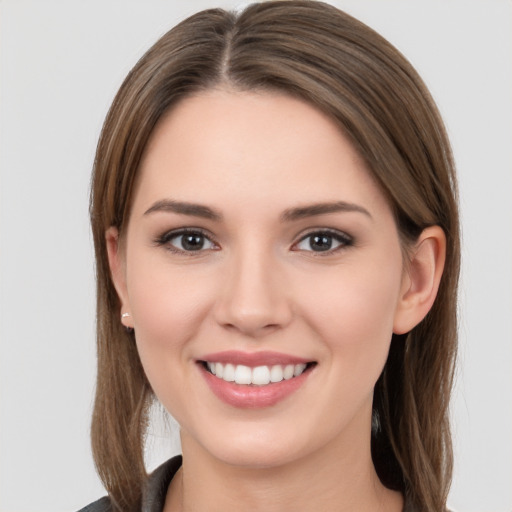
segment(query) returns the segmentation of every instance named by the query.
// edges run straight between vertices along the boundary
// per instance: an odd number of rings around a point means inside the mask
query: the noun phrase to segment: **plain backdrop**
[[[236,7],[240,2],[141,0],[137,1],[73,0],[4,0],[0,2],[0,242],[0,511],[5,512],[60,512],[75,510],[104,494],[93,467],[88,438],[95,375],[93,259],[87,212],[90,171],[97,139],[105,113],[123,78],[142,53],[161,35],[189,13],[211,6]],[[426,81],[438,103],[451,136],[459,172],[464,236],[459,368],[453,405],[456,466],[449,504],[459,512],[510,512],[512,508],[512,56],[512,2],[501,0],[341,0],[334,3],[381,32],[409,58]],[[157,424],[151,430],[147,461],[151,468],[180,448],[175,439]]]

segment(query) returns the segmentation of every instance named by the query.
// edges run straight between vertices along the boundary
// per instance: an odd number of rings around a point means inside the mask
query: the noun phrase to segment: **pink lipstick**
[[[244,408],[260,408],[272,406],[283,400],[296,391],[304,384],[316,363],[306,359],[281,353],[264,351],[250,353],[238,351],[226,351],[206,355],[197,361],[200,370],[210,388],[217,397],[226,403],[235,407]]]

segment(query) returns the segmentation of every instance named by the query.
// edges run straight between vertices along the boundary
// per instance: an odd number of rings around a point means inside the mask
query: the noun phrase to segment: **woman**
[[[251,5],[239,15],[213,9],[190,17],[161,38],[131,71],[120,90],[105,121],[96,156],[91,205],[98,274],[98,382],[92,430],[94,461],[110,495],[85,510],[280,510],[445,510],[452,461],[448,408],[456,346],[456,298],[459,252],[455,178],[449,144],[438,111],[419,77],[397,50],[366,26],[323,2],[278,1]],[[183,457],[170,460],[147,478],[142,456],[149,406],[157,398],[180,423]]]

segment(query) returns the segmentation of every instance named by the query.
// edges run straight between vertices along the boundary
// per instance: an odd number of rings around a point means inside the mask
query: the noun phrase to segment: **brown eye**
[[[188,253],[214,249],[217,247],[216,246],[209,237],[200,231],[186,230],[187,231],[182,230],[180,231],[175,231],[166,233],[156,241],[158,245],[167,246],[171,251]]]
[[[180,236],[176,238],[179,240],[180,248],[187,251],[197,251],[203,249],[205,245],[206,240],[204,236],[199,234],[185,234]]]
[[[311,233],[301,239],[296,246],[296,250],[315,252],[323,252],[334,251],[342,247],[353,244],[351,238],[344,234],[336,232],[322,231]]]
[[[325,235],[314,235],[310,236],[308,240],[309,246],[311,250],[318,251],[326,251],[331,249],[334,241],[332,236]]]

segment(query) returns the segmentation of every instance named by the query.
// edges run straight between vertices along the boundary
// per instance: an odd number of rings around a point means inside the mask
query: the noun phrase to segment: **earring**
[[[127,312],[121,314],[121,324],[122,322],[124,327],[126,331],[126,332],[131,333],[134,331],[133,327],[128,326],[124,325],[123,320],[130,317],[131,315]]]

